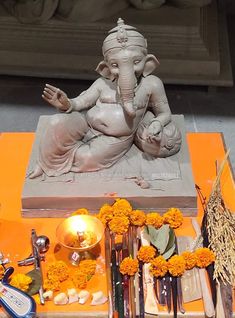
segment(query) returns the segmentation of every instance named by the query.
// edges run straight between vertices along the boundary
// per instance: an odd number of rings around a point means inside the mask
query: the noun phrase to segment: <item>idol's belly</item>
[[[136,117],[134,121],[126,116],[125,115],[122,106],[118,104],[100,104],[102,105],[97,105],[91,108],[86,114],[87,120],[90,126],[95,129],[107,135],[118,137],[127,136],[131,135],[135,129],[136,125]]]

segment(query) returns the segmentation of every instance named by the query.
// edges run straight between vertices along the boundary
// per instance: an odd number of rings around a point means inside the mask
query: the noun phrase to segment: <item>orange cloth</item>
[[[27,272],[34,268],[29,266],[21,268],[17,266],[17,261],[26,258],[31,253],[30,238],[31,229],[35,228],[38,235],[46,235],[50,238],[51,244],[50,248],[46,255],[46,262],[42,264],[44,272],[47,263],[57,259],[66,259],[68,255],[67,251],[62,249],[56,252],[56,242],[55,229],[62,219],[56,218],[21,218],[21,195],[27,166],[34,138],[34,133],[2,133],[0,136],[0,243],[0,249],[6,257],[9,257],[16,272]],[[215,160],[221,161],[225,154],[223,139],[221,133],[189,133],[187,136],[195,182],[202,190],[204,195],[208,198],[216,173]],[[74,304],[63,306],[56,306],[50,301],[44,306],[38,305],[37,312],[47,312],[52,314],[58,312],[64,312],[66,317],[76,312],[76,316],[84,317],[86,315],[81,312],[94,312],[94,318],[99,313],[106,315],[107,313],[108,305],[95,306]],[[228,164],[224,171],[221,183],[223,196],[226,203],[232,211],[235,211],[235,191],[234,182]],[[90,292],[101,290],[107,295],[105,274],[95,275],[88,284],[88,288]],[[184,222],[182,227],[176,231],[177,235],[187,235],[196,236],[192,228],[190,218],[185,217]],[[183,305],[187,312],[203,312],[203,307],[202,300]],[[198,219],[200,223],[202,215],[202,208],[198,199]],[[104,244],[101,244],[102,250],[102,255],[104,255]]]

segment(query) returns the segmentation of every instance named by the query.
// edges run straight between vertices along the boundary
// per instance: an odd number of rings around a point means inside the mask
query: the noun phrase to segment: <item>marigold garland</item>
[[[151,272],[153,276],[158,277],[164,277],[166,274],[168,270],[168,264],[164,257],[160,255],[160,256],[157,257],[151,260],[150,271]]]
[[[167,262],[162,255],[155,257],[157,252],[155,248],[151,246],[142,246],[137,253],[137,259],[133,259],[130,257],[125,258],[120,265],[120,272],[124,275],[134,275],[138,270],[138,260],[146,263],[150,263],[150,270],[154,277],[164,277],[168,271],[171,276],[181,276],[185,270],[189,270],[195,267],[206,267],[215,260],[215,256],[212,251],[207,248],[199,248],[194,252],[186,251],[179,255],[173,255]],[[113,205],[105,204],[100,208],[99,212],[96,216],[105,226],[108,224],[110,230],[116,234],[121,235],[127,232],[130,224],[136,226],[151,225],[158,229],[164,224],[169,224],[174,230],[183,224],[183,217],[182,212],[177,208],[173,207],[161,216],[158,212],[153,212],[146,214],[141,210],[133,210],[131,204],[125,199],[116,199]],[[81,288],[85,288],[88,280],[90,276],[94,275],[96,268],[96,262],[91,260],[83,260],[80,264],[76,272],[76,274],[72,279],[76,287]],[[56,277],[49,274],[48,279],[46,283],[57,288],[57,284]],[[73,213],[73,215],[82,214],[89,214],[88,209],[79,209]],[[65,272],[64,276],[67,276],[66,271]]]
[[[144,263],[148,263],[152,261],[151,260],[155,257],[156,253],[156,249],[152,246],[141,246],[138,252],[137,251],[137,256],[138,260],[144,262]]]
[[[132,212],[131,210],[130,217],[130,221],[132,225],[139,226],[143,226],[145,224],[146,218],[145,212],[141,210],[133,210]]]
[[[137,259],[133,259],[130,257],[125,257],[120,264],[120,268],[119,269],[121,273],[121,274],[126,275],[133,276],[138,270],[139,264]]]
[[[215,261],[215,256],[213,252],[210,249],[206,248],[198,248],[195,252],[195,253],[197,260],[197,266],[201,268],[207,267],[208,266]]]
[[[120,234],[120,235],[128,231],[129,226],[130,222],[128,218],[124,216],[114,216],[110,222],[108,224],[111,231],[116,234]]]
[[[101,223],[105,224],[111,220],[113,216],[113,208],[112,206],[108,204],[104,204],[100,209],[99,211],[98,218],[103,222]]]
[[[167,224],[169,224],[169,226],[175,229],[182,225],[183,221],[183,216],[181,211],[177,208],[170,208],[167,212],[163,214],[164,223]]]
[[[164,221],[162,216],[159,213],[155,212],[151,212],[146,215],[146,220],[145,224],[147,225],[151,225],[158,229],[159,228],[163,225],[163,221]]]
[[[179,255],[173,255],[168,261],[168,269],[169,273],[173,276],[181,276],[185,271],[186,267],[186,263],[183,257]]]
[[[112,205],[113,211],[113,215],[115,216],[119,216],[123,215],[124,216],[129,216],[132,210],[132,207],[130,203],[125,199],[116,199],[116,202]]]
[[[188,251],[186,251],[181,254],[181,256],[184,258],[185,262],[185,269],[188,270],[189,270],[195,267],[197,263],[197,258],[195,254],[195,253]]]
[[[25,292],[29,289],[29,286],[32,282],[32,278],[26,275],[21,273],[17,273],[12,276],[10,281],[10,285],[21,290]]]

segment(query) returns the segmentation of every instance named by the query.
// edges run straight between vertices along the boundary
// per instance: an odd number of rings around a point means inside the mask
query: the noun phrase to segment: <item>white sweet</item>
[[[96,292],[92,294],[92,298],[91,305],[99,305],[103,304],[107,301],[107,297],[104,295],[102,291],[97,291],[99,292]]]
[[[52,300],[53,298],[53,291],[51,290],[49,290],[43,293],[43,298],[46,300]]]
[[[78,295],[79,299],[79,303],[81,304],[85,304],[85,303],[88,299],[90,295],[90,293],[86,290],[81,290]]]
[[[58,295],[54,297],[54,304],[59,305],[64,305],[68,303],[68,298],[66,294],[65,293],[62,293],[58,294]]]
[[[76,302],[78,302],[79,299],[78,294],[75,288],[70,288],[72,289],[68,289],[67,291],[69,299],[68,300],[69,304]]]

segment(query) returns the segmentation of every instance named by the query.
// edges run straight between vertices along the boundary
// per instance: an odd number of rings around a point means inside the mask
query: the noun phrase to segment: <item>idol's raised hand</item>
[[[65,111],[69,109],[71,105],[66,93],[61,90],[60,89],[48,84],[46,84],[46,85],[43,92],[42,98],[49,103],[60,110]]]

